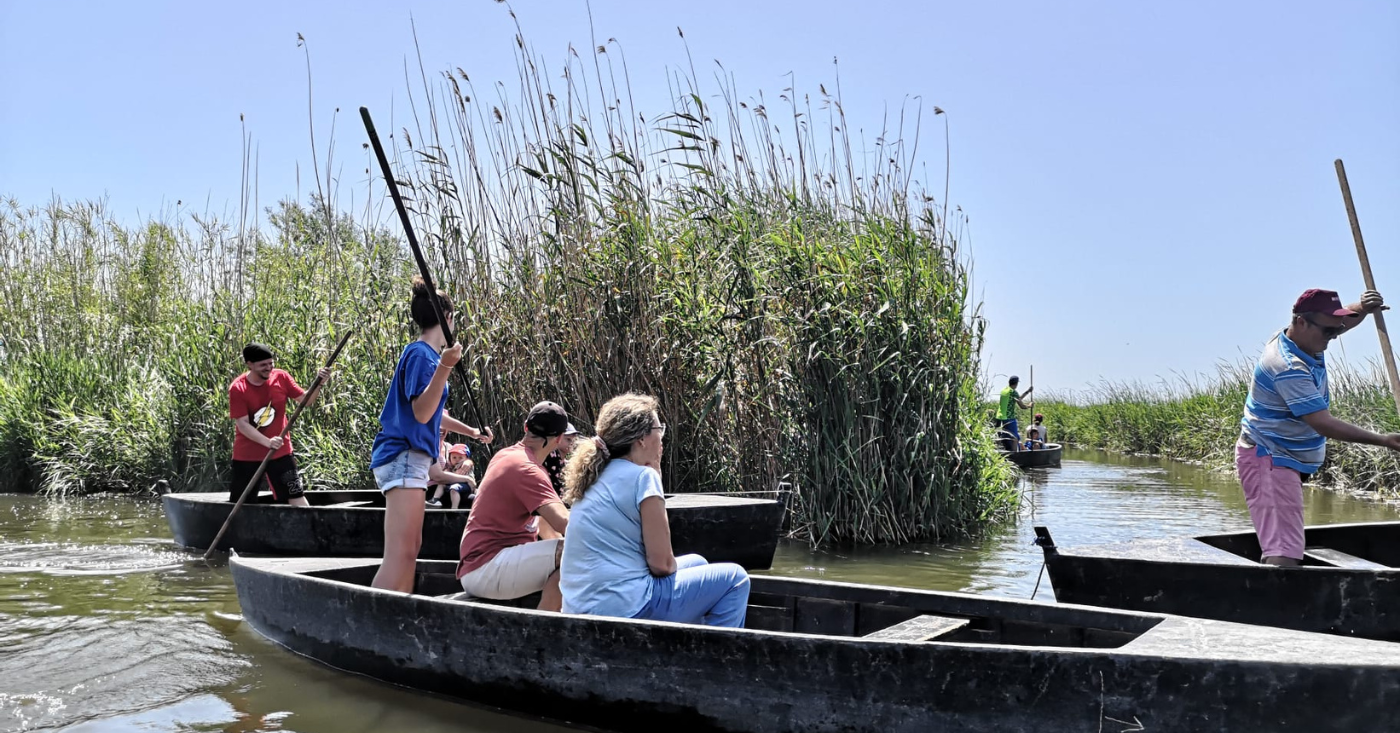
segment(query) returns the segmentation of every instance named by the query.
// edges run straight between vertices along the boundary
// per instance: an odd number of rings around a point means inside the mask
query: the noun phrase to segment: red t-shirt
[[[544,469],[532,461],[526,446],[518,443],[499,452],[492,458],[478,489],[459,548],[460,563],[457,574],[458,578],[484,565],[503,549],[538,540],[538,533],[531,525],[532,514],[546,504],[560,502]]]
[[[246,416],[259,432],[269,438],[279,436],[287,423],[286,407],[288,400],[301,397],[305,392],[286,371],[274,368],[263,385],[253,385],[248,381],[246,372],[235,379],[229,387],[229,416],[235,420]],[[253,442],[235,429],[235,437],[232,458],[238,461],[262,461],[268,449]],[[272,458],[278,458],[292,454],[292,444],[289,436]]]

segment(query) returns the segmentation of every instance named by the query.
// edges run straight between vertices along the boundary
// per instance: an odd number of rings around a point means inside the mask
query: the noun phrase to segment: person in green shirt
[[[1017,418],[1017,407],[1030,409],[1031,405],[1023,400],[1033,392],[1033,387],[1024,394],[1019,393],[1016,388],[1019,383],[1019,377],[1014,375],[1009,378],[1008,385],[1001,393],[996,417],[998,432],[998,438],[1005,450],[1011,453],[1020,449],[1020,439]]]

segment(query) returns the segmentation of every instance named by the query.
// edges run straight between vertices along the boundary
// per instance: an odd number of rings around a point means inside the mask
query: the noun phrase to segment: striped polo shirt
[[[1319,469],[1325,458],[1326,439],[1303,420],[1302,416],[1330,408],[1330,400],[1325,362],[1322,353],[1315,356],[1307,353],[1281,331],[1266,344],[1253,372],[1253,377],[1241,422],[1245,439],[1257,447],[1257,456],[1270,455],[1273,465],[1291,468],[1307,475]]]

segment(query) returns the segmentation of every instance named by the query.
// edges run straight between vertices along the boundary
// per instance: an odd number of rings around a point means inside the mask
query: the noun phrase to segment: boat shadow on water
[[[754,576],[745,630],[543,612],[511,605],[452,598],[459,591],[452,562],[420,562],[414,595],[367,588],[379,563],[369,560],[234,557],[230,562],[244,618],[255,630],[283,646],[327,665],[396,684],[507,709],[621,731],[650,731],[661,725],[682,725],[687,730],[768,731],[923,731],[943,728],[972,731],[1095,730],[1114,721],[1148,730],[1253,731],[1366,727],[1400,704],[1400,645],[1185,618],[928,591]]]

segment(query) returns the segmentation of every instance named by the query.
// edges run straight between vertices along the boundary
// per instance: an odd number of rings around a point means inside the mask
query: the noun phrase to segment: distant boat
[[[1023,469],[1032,468],[1057,468],[1061,467],[1062,449],[1061,444],[1047,443],[1043,449],[1029,450],[1023,449],[1019,451],[1002,451],[1002,455]]]
[[[1305,564],[1301,567],[1278,567],[1259,564],[1260,547],[1253,531],[1058,548],[1046,527],[1035,527],[1057,601],[1189,616],[1400,642],[1400,521],[1312,526],[1305,528]]]
[[[306,491],[309,508],[272,503],[267,491],[243,505],[220,544],[220,549],[234,549],[243,554],[356,557],[383,557],[385,496],[378,490]],[[734,562],[752,570],[770,567],[776,550],[785,509],[781,500],[710,494],[675,494],[665,497],[675,554],[698,553],[711,562]],[[207,548],[232,509],[226,492],[170,493],[161,498],[176,545],[199,549]],[[470,511],[430,508],[425,511],[420,558],[457,561],[460,541]]]
[[[288,649],[334,668],[394,684],[532,715],[615,731],[747,731],[753,733],[901,731],[1280,731],[1371,730],[1391,719],[1400,704],[1400,645],[1196,619],[951,593],[753,575],[746,629],[737,629],[536,611],[532,604],[461,600],[452,562],[419,562],[413,594],[368,588],[379,560],[233,557],[230,564],[243,618],[255,631]]]

